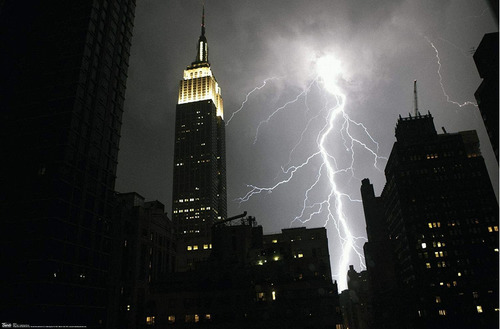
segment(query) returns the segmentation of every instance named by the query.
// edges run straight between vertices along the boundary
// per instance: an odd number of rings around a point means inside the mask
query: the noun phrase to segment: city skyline
[[[246,210],[262,224],[267,232],[276,232],[289,225],[299,213],[305,191],[298,189],[309,184],[305,179],[314,176],[314,172],[296,178],[294,185],[256,196],[240,206],[234,200],[245,195],[249,190],[246,185],[269,186],[276,184],[275,178],[289,159],[290,151],[298,141],[307,121],[304,97],[297,97],[311,81],[312,67],[322,56],[333,55],[343,64],[343,81],[347,97],[346,112],[357,122],[363,123],[380,148],[377,154],[387,158],[394,139],[394,127],[399,114],[404,116],[413,111],[413,80],[419,80],[419,107],[423,113],[433,112],[437,128],[443,126],[449,132],[476,129],[480,137],[481,147],[494,182],[498,181],[498,171],[478,110],[470,105],[460,107],[446,100],[460,102],[475,101],[473,94],[480,82],[469,47],[477,47],[484,33],[493,32],[497,30],[486,3],[481,1],[435,4],[429,1],[419,5],[406,1],[386,2],[369,9],[363,2],[330,4],[321,0],[311,4],[294,3],[278,4],[256,3],[255,8],[241,3],[207,3],[207,34],[211,47],[211,61],[224,94],[225,106],[227,153],[228,216]],[[171,171],[173,148],[173,121],[177,83],[180,71],[194,51],[193,41],[199,33],[198,14],[202,5],[194,1],[189,3],[177,2],[170,7],[151,2],[138,4],[120,148],[117,184],[116,189],[121,192],[136,191],[150,200],[159,199],[171,210]],[[379,190],[383,187],[385,161],[379,162],[377,171],[370,156],[362,153],[353,176],[343,183],[345,193],[359,201],[360,180],[368,176]],[[361,204],[354,202],[345,208],[356,237],[366,236]],[[332,259],[338,259],[338,241],[333,234],[334,228],[330,222],[328,229]],[[296,102],[264,124],[258,125],[275,110],[297,98]],[[308,151],[303,149],[294,153],[289,165],[299,165]],[[305,226],[316,227],[325,225],[325,218],[314,218]],[[311,113],[317,113],[319,101],[308,103]],[[332,273],[338,273],[337,262],[332,260]],[[232,116],[249,96],[241,111]],[[351,263],[359,270],[360,264],[353,259]],[[258,126],[260,136],[254,144]],[[263,87],[248,96],[249,91]]]

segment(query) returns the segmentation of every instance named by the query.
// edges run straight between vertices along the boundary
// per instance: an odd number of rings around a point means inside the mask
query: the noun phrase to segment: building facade
[[[0,309],[2,321],[29,324],[105,326],[109,323],[106,312],[111,296],[108,287],[112,281],[111,254],[114,228],[117,224],[113,215],[117,158],[135,8],[135,0],[19,1],[4,0],[0,4],[0,153],[3,169],[0,173],[0,222],[1,276]]]
[[[121,193],[117,196],[118,200],[118,212],[121,219],[118,250],[115,254],[120,264],[118,271],[119,275],[117,290],[117,311],[118,317],[117,328],[140,328],[152,323],[147,321],[146,310],[146,302],[149,298],[150,285],[162,280],[172,271],[175,263],[175,243],[173,237],[173,226],[171,221],[164,210],[164,205],[158,201],[145,202],[144,198],[139,194],[133,192],[129,193]]]
[[[208,58],[208,44],[205,36],[204,15],[203,13],[201,32],[198,42],[196,60],[184,70],[184,78],[180,81],[178,101],[176,108],[176,118],[175,133],[172,214],[178,240],[178,249],[176,271],[183,271],[193,268],[197,262],[207,259],[210,254],[211,246],[211,227],[214,222],[226,219],[227,209],[225,147],[225,126],[223,118],[223,102],[220,88],[212,72]]]
[[[325,228],[309,229],[304,228],[284,229],[281,234],[263,235],[262,227],[256,225],[255,220],[249,217],[239,225],[228,226],[220,225],[213,228],[213,250],[209,259],[194,270],[182,273],[175,273],[165,281],[152,286],[147,318],[154,319],[154,325],[160,327],[183,328],[318,328],[340,329],[344,328],[336,283],[332,282],[326,233]]]
[[[375,198],[372,187],[368,180],[363,181],[362,193],[367,221],[367,229],[382,220],[386,230],[370,230],[369,243],[374,242],[367,257],[368,272],[372,271],[385,272],[374,264],[386,264],[390,278],[394,267],[395,283],[389,284],[385,294],[374,294],[374,301],[391,309],[382,314],[399,314],[399,323],[392,325],[399,328],[498,328],[498,247],[498,204],[480,150],[476,131],[438,134],[430,114],[398,119],[396,130],[396,141],[390,155],[385,171],[387,181],[380,198]],[[383,292],[380,281],[387,281],[387,277],[382,275],[371,275],[372,285]],[[391,254],[379,254],[389,249]]]

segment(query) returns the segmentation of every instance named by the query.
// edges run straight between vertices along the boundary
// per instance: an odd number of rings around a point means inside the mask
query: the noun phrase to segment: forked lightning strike
[[[446,102],[456,105],[461,108],[465,106],[470,105],[475,107],[479,107],[478,106],[475,102],[467,101],[460,103],[453,100],[452,101],[450,97],[447,93],[444,87],[443,80],[441,72],[442,67],[438,49],[435,46],[430,40],[428,37],[424,37],[426,40],[434,50],[437,61],[438,67],[437,73],[439,77],[439,82],[443,93],[446,98]]]
[[[362,202],[352,198],[339,186],[338,179],[343,175],[348,175],[349,179],[355,179],[359,184],[359,179],[355,177],[355,146],[359,145],[359,149],[367,151],[373,159],[373,166],[380,171],[377,160],[386,158],[378,156],[378,145],[369,133],[364,125],[351,119],[345,110],[346,96],[339,84],[342,78],[341,63],[332,56],[326,56],[316,60],[316,72],[315,76],[305,89],[294,98],[271,112],[267,119],[260,122],[257,128],[254,145],[257,141],[259,130],[264,123],[269,124],[274,117],[289,106],[297,103],[304,97],[306,114],[310,111],[306,100],[312,86],[317,85],[327,100],[329,95],[333,97],[333,106],[329,106],[327,101],[317,114],[308,120],[297,142],[290,152],[288,164],[281,168],[281,175],[286,177],[275,184],[265,187],[260,187],[253,185],[247,185],[250,189],[243,197],[236,199],[241,203],[245,202],[256,195],[264,193],[271,193],[289,182],[314,161],[320,162],[319,168],[310,185],[305,188],[302,208],[299,214],[291,220],[291,226],[297,222],[305,223],[315,218],[323,219],[325,227],[332,222],[337,233],[341,249],[341,254],[338,264],[338,272],[335,276],[338,280],[340,290],[347,288],[346,281],[346,275],[352,254],[357,257],[362,268],[365,268],[364,259],[358,240],[366,240],[362,237],[355,237],[350,226],[350,222],[345,213],[345,202]],[[313,134],[315,142],[315,148],[303,162],[297,165],[290,165],[293,153],[308,133]],[[319,131],[310,132],[312,120],[322,120],[323,124]],[[365,142],[354,136],[355,132],[351,131],[351,125],[358,127]],[[325,184],[327,187],[321,198],[310,195],[321,193]],[[335,145],[344,145],[343,151],[335,151]],[[254,89],[247,96],[238,112],[242,109],[250,94],[258,89]],[[341,166],[342,161],[348,156],[347,165]],[[257,88],[262,88],[268,80],[265,80],[263,85]],[[341,128],[335,128],[337,123]]]
[[[276,77],[272,77],[264,80],[262,85],[257,87],[256,87],[247,94],[245,99],[242,103],[240,107],[237,111],[233,112],[231,116],[228,120],[226,124],[226,126],[228,126],[233,117],[242,110],[244,106],[248,100],[251,94],[265,87],[268,81],[278,79],[280,79]]]

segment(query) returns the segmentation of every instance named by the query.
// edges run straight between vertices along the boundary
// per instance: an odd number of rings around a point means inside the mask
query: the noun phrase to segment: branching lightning
[[[244,106],[248,100],[251,94],[265,87],[268,81],[272,80],[279,79],[278,77],[272,77],[264,80],[262,85],[257,87],[256,87],[247,94],[245,99],[242,103],[239,109],[232,113],[231,117],[227,120],[226,125],[227,126],[228,126],[233,117],[242,110]]]
[[[317,114],[311,117],[307,121],[298,141],[291,150],[287,164],[281,167],[280,175],[282,179],[276,183],[263,187],[248,184],[249,192],[236,200],[242,203],[260,194],[268,194],[278,190],[291,181],[307,168],[311,169],[314,162],[317,166],[317,171],[309,185],[304,188],[303,201],[301,209],[297,216],[291,220],[290,227],[298,222],[303,224],[317,218],[323,221],[324,226],[333,225],[341,248],[341,255],[338,261],[338,273],[333,275],[338,281],[340,290],[347,288],[345,279],[351,255],[358,258],[360,266],[365,269],[362,247],[359,242],[366,239],[352,235],[351,221],[346,214],[346,202],[362,202],[342,191],[346,189],[340,179],[347,176],[349,180],[354,179],[359,185],[359,179],[355,174],[355,152],[367,152],[369,156],[373,158],[373,166],[380,171],[378,161],[385,158],[378,155],[378,144],[370,134],[364,125],[353,120],[346,111],[347,94],[342,90],[343,75],[341,63],[332,56],[325,56],[315,60],[316,71],[313,77],[306,87],[291,100],[273,110],[269,116],[258,124],[255,137],[254,144],[258,142],[259,130],[266,124],[270,124],[272,119],[276,119],[281,111],[285,111],[291,104],[301,104],[303,99],[306,116],[310,110],[307,101],[307,97],[313,86],[318,86],[324,97],[324,105]],[[300,164],[290,165],[292,161],[292,155],[306,136],[313,136],[314,149],[304,159]],[[242,110],[251,93],[264,87],[269,78],[261,86],[254,89],[247,95],[241,107],[233,115]],[[317,121],[321,122],[319,130],[312,131],[312,121]]]
[[[437,61],[438,67],[437,73],[439,77],[439,82],[443,93],[446,98],[446,101],[455,105],[461,108],[465,106],[472,105],[470,106],[478,107],[478,106],[475,102],[467,101],[460,103],[451,99],[449,95],[447,93],[444,87],[443,80],[441,72],[442,67],[438,49],[435,47],[434,43],[430,41],[428,37],[424,37],[426,40],[434,50]]]

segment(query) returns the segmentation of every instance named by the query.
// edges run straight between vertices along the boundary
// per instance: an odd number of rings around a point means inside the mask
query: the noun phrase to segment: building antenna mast
[[[418,106],[417,86],[417,80],[414,80],[414,112],[415,116],[417,116],[419,115]]]

